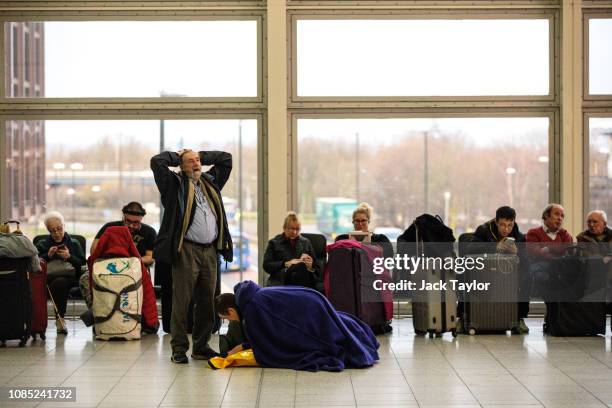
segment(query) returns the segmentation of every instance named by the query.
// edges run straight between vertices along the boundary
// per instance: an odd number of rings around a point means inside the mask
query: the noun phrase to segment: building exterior
[[[39,120],[27,120],[23,121],[6,121],[7,179],[8,194],[11,202],[10,218],[25,221],[44,212],[45,196],[45,143],[44,122]],[[44,22],[12,22],[4,25],[5,48],[5,86],[7,97],[44,97]]]

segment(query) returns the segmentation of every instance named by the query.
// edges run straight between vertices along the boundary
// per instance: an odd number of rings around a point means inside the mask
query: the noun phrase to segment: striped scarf
[[[202,176],[197,182],[197,183],[204,186],[203,191],[214,215],[216,220],[218,233],[216,241],[216,249],[220,250],[224,249],[225,242],[224,235],[224,226],[225,212],[221,197],[211,183]],[[195,187],[193,182],[189,181],[188,184],[188,192],[179,244],[178,251],[181,252],[183,242],[189,226],[195,195]]]

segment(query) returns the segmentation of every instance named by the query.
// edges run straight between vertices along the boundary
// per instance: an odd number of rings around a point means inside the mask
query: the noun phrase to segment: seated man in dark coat
[[[603,256],[605,264],[612,261],[612,230],[607,225],[607,216],[605,212],[600,210],[596,210],[588,212],[586,221],[587,225],[587,229],[579,234],[578,234],[576,238],[579,243],[579,246],[583,248],[586,256]]]
[[[321,272],[313,261],[314,257],[314,250],[310,241],[300,235],[301,223],[294,212],[289,212],[284,221],[283,229],[283,233],[278,235],[269,241],[264,255],[263,264],[264,271],[270,275],[267,282],[266,286],[290,285],[295,285],[315,288],[318,281],[321,281]]]
[[[250,280],[235,285],[234,294],[222,294],[215,300],[215,307],[220,317],[232,321],[240,321],[247,341],[231,350],[230,355],[248,348],[252,348],[256,361],[263,367],[289,368],[297,370],[318,371],[340,371],[346,368],[360,368],[372,366],[379,358],[377,351],[379,345],[370,328],[354,316],[335,310],[326,298],[315,290],[296,286],[283,286],[262,288]]]
[[[521,275],[520,290],[524,293],[520,296],[521,300],[528,300],[518,303],[519,333],[528,333],[529,329],[523,319],[527,317],[529,310],[529,305],[530,277],[528,273],[526,262],[526,257],[519,253],[516,243],[521,243],[525,242],[525,237],[519,230],[518,224],[515,221],[516,217],[516,213],[514,209],[508,206],[502,206],[496,210],[496,214],[495,218],[486,222],[478,227],[472,237],[472,241],[468,247],[468,253],[476,253],[480,254],[493,252],[519,255],[521,258]],[[494,247],[492,243],[498,243]]]

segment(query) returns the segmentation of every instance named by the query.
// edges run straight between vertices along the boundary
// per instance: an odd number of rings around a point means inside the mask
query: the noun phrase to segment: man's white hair
[[[587,215],[587,219],[590,215],[595,214],[597,214],[601,216],[604,222],[607,223],[607,215],[605,211],[601,210],[592,210],[594,211],[590,211]]]
[[[63,227],[64,223],[64,218],[62,214],[57,211],[51,211],[46,214],[44,218],[44,221],[45,227],[49,228],[48,227],[48,223],[53,220],[59,220]]]

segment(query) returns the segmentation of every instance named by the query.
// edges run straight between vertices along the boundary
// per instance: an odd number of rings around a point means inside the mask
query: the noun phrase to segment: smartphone
[[[66,249],[66,245],[64,244],[62,244],[57,247],[59,251],[60,250],[64,250]]]

